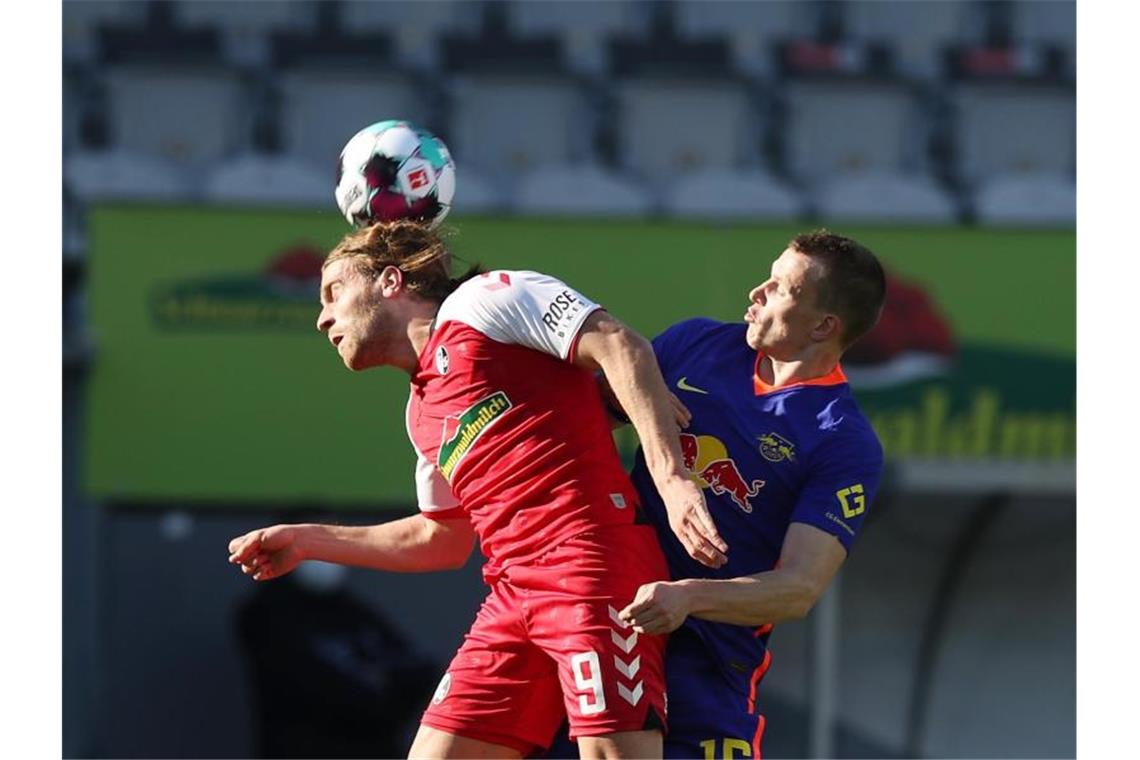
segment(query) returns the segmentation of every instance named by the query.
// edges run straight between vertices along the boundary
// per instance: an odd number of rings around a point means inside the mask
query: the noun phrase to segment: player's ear
[[[837,315],[830,313],[825,313],[813,329],[811,335],[813,341],[820,342],[824,342],[838,338],[842,333],[843,327],[842,322]]]
[[[391,297],[403,290],[404,284],[404,278],[402,270],[395,266],[390,265],[385,267],[377,278],[376,283],[384,297]]]

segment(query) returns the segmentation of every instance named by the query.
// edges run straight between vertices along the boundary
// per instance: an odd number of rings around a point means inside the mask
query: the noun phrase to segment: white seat
[[[129,25],[134,24],[141,25],[145,18],[148,4],[131,0],[101,0],[97,2],[80,2],[76,0],[70,0],[62,4],[62,36],[63,56],[65,60],[85,63],[93,61],[98,57],[99,47],[97,32],[100,25],[108,24]]]
[[[221,162],[207,177],[204,188],[204,199],[225,204],[231,202],[259,205],[274,205],[308,207],[324,210],[335,207],[333,182],[335,177],[331,171],[323,172],[317,168],[286,156],[249,153]]]
[[[217,67],[177,67],[153,65],[122,65],[110,69],[106,76],[109,98],[108,116],[113,143],[131,152],[143,153],[179,163],[188,169],[212,165],[241,143],[248,134],[251,116],[241,81],[233,70]]]
[[[736,0],[681,0],[675,4],[675,17],[679,33],[687,39],[698,40],[710,37],[722,37],[728,40],[735,62],[740,69],[755,75],[771,73],[771,46],[784,39],[810,37],[814,31],[813,4],[794,0],[780,0],[772,2],[740,2]]]
[[[798,217],[804,212],[804,203],[794,191],[767,173],[759,170],[746,171],[719,169],[711,169],[676,177],[663,198],[663,209],[675,217],[690,218],[745,219],[749,218],[786,220]]]
[[[649,26],[649,4],[626,0],[584,3],[571,0],[548,0],[540,2],[514,0],[508,4],[507,24],[516,36],[527,37],[554,35],[562,41],[567,64],[571,70],[584,74],[601,74],[608,64],[607,44],[611,37],[618,35],[634,37],[643,37]]]
[[[1075,65],[1074,55],[1076,48],[1076,3],[1071,0],[1053,0],[1049,2],[1038,0],[1016,0],[1013,4],[1013,34],[1014,40],[1058,46],[1070,56],[1070,65]]]
[[[981,15],[975,4],[966,0],[939,0],[935,2],[916,2],[912,0],[850,0],[842,4],[846,28],[851,37],[860,42],[887,42],[893,50],[900,72],[917,78],[933,79],[941,72],[941,49],[953,43],[978,41],[981,31]]]
[[[425,110],[411,83],[402,75],[366,68],[315,67],[291,70],[281,77],[283,148],[289,153],[316,166],[327,166],[332,171],[345,144],[358,131],[371,124],[390,119],[408,120],[425,127],[424,120]]]
[[[921,175],[907,175],[888,172],[860,172],[836,175],[823,183],[816,201],[818,214],[824,218],[876,222],[918,224],[948,224],[956,221],[957,209],[951,196],[943,190],[929,177]]]
[[[1016,173],[995,176],[981,186],[975,197],[975,210],[980,223],[992,226],[1021,226],[1074,227],[1076,222],[1076,187],[1071,178],[1064,175],[1037,173]]]
[[[269,36],[276,32],[302,32],[316,29],[317,4],[284,0],[259,0],[255,2],[234,2],[230,0],[179,0],[173,4],[173,15],[179,25],[188,28],[208,27],[218,29],[222,37],[225,54],[230,61],[240,65],[260,65],[268,62],[270,57]]]
[[[443,34],[466,33],[473,34],[479,29],[481,4],[456,0],[389,0],[383,3],[372,0],[351,0],[342,4],[342,22],[347,32],[361,34],[381,32],[389,35],[395,47],[397,57],[401,62],[414,67],[436,68],[440,62],[439,39]]]
[[[157,158],[121,150],[102,151],[77,151],[66,157],[64,165],[64,178],[75,197],[84,202],[100,200],[157,200],[178,201],[190,199],[194,196],[190,182],[177,166]]]
[[[544,165],[560,165],[588,156],[591,147],[592,117],[578,87],[569,78],[483,75],[464,75],[456,78],[452,83],[451,131],[452,139],[450,145],[459,167],[472,166],[484,174],[500,178],[528,171]]]
[[[857,170],[901,171],[916,168],[921,164],[920,121],[916,106],[907,87],[891,84],[823,83],[796,81],[786,86],[788,113],[785,129],[787,158],[791,174],[810,183],[837,172]]]
[[[577,166],[547,167],[536,170],[520,178],[515,188],[513,208],[519,215],[544,216],[577,216],[640,217],[650,213],[653,206],[652,198],[635,182],[594,165],[587,164]]]
[[[742,83],[730,81],[700,80],[651,77],[624,80],[615,87],[618,103],[617,123],[620,160],[626,168],[656,182],[701,169],[737,167],[758,162],[759,131],[755,112],[747,90]]]
[[[1072,88],[991,83],[958,87],[953,96],[957,116],[954,131],[960,174],[968,182],[982,180],[989,176],[1012,171],[1066,174],[1074,172],[1076,163],[1076,99]]]

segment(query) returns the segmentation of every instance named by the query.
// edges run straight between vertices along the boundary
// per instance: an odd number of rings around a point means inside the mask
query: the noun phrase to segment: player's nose
[[[749,301],[762,305],[766,304],[766,288],[767,282],[764,283],[753,288],[749,294]]]
[[[322,308],[322,309],[317,318],[316,328],[319,332],[326,333],[331,327],[335,321],[327,308]]]

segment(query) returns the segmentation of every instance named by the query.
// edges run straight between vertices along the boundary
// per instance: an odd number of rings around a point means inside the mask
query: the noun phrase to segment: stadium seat
[[[437,68],[440,62],[439,40],[442,34],[473,33],[479,28],[481,4],[456,0],[433,0],[429,2],[410,0],[397,0],[377,3],[373,0],[351,0],[342,4],[342,25],[349,34],[386,34],[393,40],[399,62],[412,67]]]
[[[772,62],[771,48],[774,43],[791,38],[812,37],[816,28],[813,4],[799,1],[779,0],[772,2],[740,2],[736,0],[681,0],[675,4],[674,19],[678,33],[684,38],[694,41],[721,36],[729,41],[735,64],[740,70],[753,75],[762,75],[770,73]]]
[[[176,165],[158,158],[117,149],[105,151],[76,151],[64,159],[64,178],[75,197],[86,203],[98,200],[153,200],[182,201],[191,199],[195,194],[187,177]]]
[[[211,165],[242,144],[242,136],[249,134],[250,113],[242,81],[233,70],[214,66],[180,66],[155,64],[127,64],[109,68],[105,78],[108,94],[108,118],[112,142],[128,151],[145,154],[178,163],[189,170]]]
[[[1070,65],[1075,65],[1076,39],[1076,3],[1071,0],[1054,0],[1050,2],[1043,2],[1039,0],[1014,0],[1013,5],[1013,37],[1015,41],[1042,44],[1059,47],[1066,52],[1070,59]]]
[[[282,97],[280,122],[284,150],[295,157],[332,172],[341,151],[348,139],[360,129],[370,124],[387,119],[404,119],[414,121],[430,128],[425,122],[426,106],[418,96],[412,82],[397,73],[369,67],[348,68],[329,66],[292,69],[283,74],[279,82]]]
[[[929,177],[921,175],[910,175],[888,172],[861,172],[840,174],[823,182],[816,198],[816,210],[821,217],[831,220],[912,224],[951,224],[956,221],[957,209],[954,199]]]
[[[1075,152],[1076,106],[1074,90],[1070,87],[996,82],[960,85],[951,97],[956,111],[954,134],[959,176],[967,182],[974,182],[999,173],[1030,171],[1063,174],[1075,172],[1076,159]]]
[[[810,183],[838,172],[874,170],[903,171],[922,167],[922,124],[916,104],[909,89],[904,85],[892,83],[820,82],[795,80],[786,85],[787,121],[783,127],[787,163],[791,174]]]
[[[595,165],[583,165],[540,168],[520,178],[515,188],[513,210],[518,214],[536,216],[579,216],[638,217],[648,215],[653,209],[653,199],[638,184]]]
[[[64,61],[87,64],[96,61],[101,51],[98,36],[98,27],[104,24],[142,25],[146,15],[147,4],[133,0],[101,0],[97,2],[72,1],[62,3],[62,43]]]
[[[219,30],[222,36],[224,53],[229,61],[240,66],[258,66],[268,62],[270,53],[269,37],[273,32],[306,32],[316,28],[316,3],[285,0],[260,0],[256,2],[233,2],[226,0],[180,0],[174,4],[173,13],[176,23],[185,28],[209,27]]]
[[[941,51],[945,46],[957,43],[978,41],[982,33],[982,17],[979,4],[962,0],[940,0],[936,2],[916,2],[912,0],[853,0],[841,4],[846,32],[851,38],[862,43],[887,42],[893,51],[898,70],[901,74],[922,79],[935,79],[941,72]]]
[[[622,80],[614,87],[617,104],[618,156],[624,167],[656,182],[701,169],[738,167],[758,163],[760,135],[757,125],[758,118],[748,89],[742,82],[668,77],[639,77]]]
[[[451,138],[449,145],[459,167],[473,166],[486,175],[499,178],[528,171],[544,165],[558,165],[587,158],[592,148],[593,124],[592,115],[577,84],[570,77],[482,74],[455,76],[450,87]]]
[[[335,204],[333,190],[334,174],[330,171],[321,171],[317,168],[286,156],[257,153],[247,153],[222,162],[207,177],[204,188],[204,199],[211,202],[310,207],[328,210]]]
[[[996,175],[981,185],[975,197],[975,212],[980,223],[992,226],[1040,226],[1072,228],[1076,222],[1076,186],[1071,176],[1032,172]]]
[[[767,173],[759,170],[706,169],[678,177],[676,181],[669,183],[663,198],[663,210],[670,215],[682,218],[791,220],[804,214],[804,204],[797,193]]]
[[[572,0],[552,0],[537,2],[516,0],[508,4],[507,25],[511,33],[522,38],[554,34],[561,40],[569,69],[581,74],[602,74],[609,64],[605,44],[613,36],[643,37],[649,28],[649,4],[628,0],[583,3]]]

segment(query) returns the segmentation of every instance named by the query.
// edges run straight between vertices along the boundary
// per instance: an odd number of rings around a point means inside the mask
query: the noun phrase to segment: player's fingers
[[[692,416],[688,409],[680,399],[676,395],[670,394],[674,415],[675,419],[680,427],[684,429],[688,427]]]
[[[662,616],[662,611],[654,607],[643,611],[635,615],[630,625],[636,630],[650,626]]]
[[[694,508],[696,520],[696,527],[698,531],[704,539],[714,545],[719,551],[724,552],[728,549],[727,543],[722,539],[706,505],[702,504]]]
[[[693,540],[694,550],[691,556],[698,561],[707,566],[714,569],[723,565],[726,560],[725,556],[712,544],[702,536],[694,535]]]

